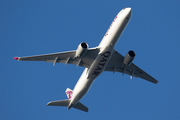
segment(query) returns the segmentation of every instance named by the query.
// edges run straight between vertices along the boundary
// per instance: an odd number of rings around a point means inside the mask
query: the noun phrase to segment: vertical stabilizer
[[[73,92],[70,88],[67,88],[65,92],[69,100],[72,98]]]

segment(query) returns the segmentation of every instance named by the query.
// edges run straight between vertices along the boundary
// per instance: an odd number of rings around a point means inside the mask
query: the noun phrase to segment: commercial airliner
[[[132,79],[132,77],[139,77],[146,80],[156,84],[159,82],[134,64],[132,62],[135,57],[135,52],[131,50],[127,53],[125,57],[123,56],[114,49],[116,43],[120,37],[128,23],[131,17],[132,12],[130,7],[121,10],[114,19],[112,23],[98,46],[93,48],[89,48],[87,43],[83,42],[79,44],[77,50],[72,51],[55,53],[49,54],[40,55],[24,57],[14,57],[15,60],[22,61],[43,61],[50,62],[54,65],[57,63],[73,64],[79,66],[85,67],[84,71],[72,91],[70,88],[67,88],[65,92],[67,96],[68,99],[64,100],[54,101],[49,102],[47,105],[50,106],[67,106],[68,110],[72,107],[83,111],[88,112],[88,108],[80,102],[79,101],[83,98],[90,88],[95,79],[104,71],[112,71],[113,73],[117,72],[121,72],[123,75],[126,74],[130,75]]]

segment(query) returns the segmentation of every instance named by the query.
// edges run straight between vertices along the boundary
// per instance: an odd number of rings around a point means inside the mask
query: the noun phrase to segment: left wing
[[[115,50],[112,56],[112,57],[104,71],[107,71],[120,72],[124,74],[127,74],[135,77],[139,77],[146,80],[156,84],[158,83],[158,81],[144,71],[138,67],[134,64],[132,63],[128,66],[125,68],[122,66],[123,64],[124,57]]]
[[[99,48],[91,48],[87,50],[86,55],[85,53],[82,57],[78,58],[74,58],[76,52],[75,50],[73,51],[62,52],[49,54],[40,55],[24,57],[15,57],[13,58],[19,61],[44,61],[54,63],[55,66],[55,63],[60,63],[71,64],[75,64],[75,65],[84,67],[89,68],[92,63],[96,57],[99,52]]]

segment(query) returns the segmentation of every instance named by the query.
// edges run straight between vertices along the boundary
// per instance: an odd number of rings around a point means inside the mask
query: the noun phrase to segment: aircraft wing
[[[124,56],[123,56],[120,54],[115,50],[112,56],[112,57],[104,71],[120,72],[124,74],[127,74],[135,77],[139,77],[153,83],[157,84],[158,82],[158,81],[144,71],[134,64],[132,63],[124,69],[123,65],[122,67],[123,64]]]
[[[63,52],[48,54],[32,56],[24,57],[15,57],[13,58],[19,61],[44,61],[54,63],[55,66],[55,63],[65,63],[65,65],[68,64],[75,64],[75,65],[84,67],[89,68],[92,63],[96,57],[99,52],[99,48],[91,48],[87,50],[86,54],[85,54],[80,58],[74,58],[76,51],[77,50],[71,51]]]

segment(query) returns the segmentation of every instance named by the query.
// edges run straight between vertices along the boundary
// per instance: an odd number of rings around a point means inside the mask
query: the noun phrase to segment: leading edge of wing
[[[82,57],[78,58],[74,58],[74,57],[76,50],[63,52],[54,53],[38,55],[33,56],[21,57],[14,57],[15,60],[22,61],[44,61],[53,63],[55,63],[53,64],[58,63],[73,64],[84,67],[89,68],[89,67],[92,63],[96,57],[99,51],[99,48],[95,47],[96,48],[92,48],[88,49],[86,53]]]
[[[59,57],[59,58],[63,57],[61,58],[70,57],[73,55],[74,55],[75,51],[76,50],[72,51],[67,51],[63,52],[51,53],[47,54],[35,55],[31,56],[19,57],[14,57],[15,60],[22,61],[43,61],[54,60],[54,58]]]

